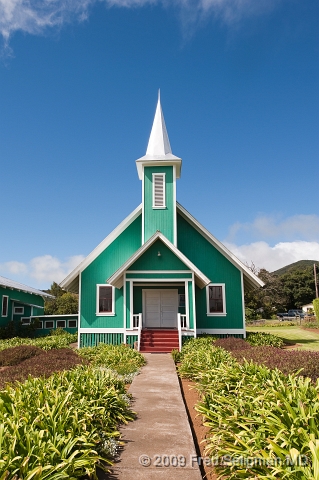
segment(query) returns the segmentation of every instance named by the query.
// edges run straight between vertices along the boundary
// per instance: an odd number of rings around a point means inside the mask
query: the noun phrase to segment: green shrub
[[[96,478],[96,470],[97,466],[105,469],[114,451],[118,434],[117,427],[119,423],[126,423],[134,418],[129,406],[129,399],[125,391],[124,383],[109,373],[95,367],[79,367],[73,370],[55,374],[48,378],[32,378],[14,388],[9,386],[0,393],[0,479],[42,480],[75,479],[87,475],[91,478]]]
[[[248,332],[247,335],[247,339],[246,339],[249,344],[253,346],[271,346],[276,347],[281,349],[284,344],[284,343],[282,339],[275,335],[263,332]]]
[[[316,317],[319,322],[319,298],[317,298],[313,300],[313,305]]]
[[[181,354],[179,350],[175,349],[174,348],[171,352],[171,354],[175,363],[179,363],[181,360]]]
[[[81,348],[78,352],[80,356],[90,361],[93,365],[106,367],[116,372],[121,375],[135,374],[139,369],[142,366],[146,363],[144,356],[137,351],[125,345],[115,345],[100,343],[97,347],[91,347]]]
[[[77,341],[77,334],[71,334],[66,332],[62,335],[40,337],[35,339],[27,338],[16,337],[5,340],[0,340],[0,351],[6,349],[10,347],[21,345],[31,345],[36,346],[44,350],[58,349],[67,347],[68,345]]]

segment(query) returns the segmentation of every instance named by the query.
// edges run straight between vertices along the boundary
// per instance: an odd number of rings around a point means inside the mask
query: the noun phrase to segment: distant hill
[[[319,261],[317,260],[302,260],[295,262],[279,269],[271,273],[280,276],[292,270],[302,270],[310,267],[311,265],[312,267],[315,262],[318,266],[319,265]]]

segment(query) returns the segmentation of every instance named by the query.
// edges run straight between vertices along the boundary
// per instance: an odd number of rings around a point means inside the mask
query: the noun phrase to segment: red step
[[[174,349],[179,349],[179,345],[178,330],[145,330],[145,329],[141,331],[140,350],[142,352],[149,353],[153,352],[160,353],[166,353],[170,352]]]

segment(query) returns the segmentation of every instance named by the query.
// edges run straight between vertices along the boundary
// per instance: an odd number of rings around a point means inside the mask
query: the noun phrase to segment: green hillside
[[[280,276],[290,271],[295,270],[303,270],[308,268],[314,264],[315,262],[318,266],[319,265],[319,261],[317,260],[302,260],[298,261],[283,267],[271,273]]]

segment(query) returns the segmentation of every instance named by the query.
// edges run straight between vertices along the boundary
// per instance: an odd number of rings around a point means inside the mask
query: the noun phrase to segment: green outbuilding
[[[32,317],[38,317],[44,313],[44,298],[53,298],[52,296],[40,290],[25,285],[7,278],[0,276],[0,300],[1,304],[0,327],[7,326],[9,322],[13,322],[16,326],[21,325],[29,325]],[[42,327],[41,321],[39,325]]]
[[[159,97],[146,154],[136,161],[138,175],[142,185],[142,203],[79,264],[60,284],[63,289],[79,294],[79,321],[78,336],[79,346],[95,345],[101,342],[117,344],[122,343],[133,345],[141,351],[164,352],[181,346],[183,339],[205,333],[221,336],[231,335],[245,337],[245,319],[244,290],[261,287],[264,283],[256,276],[182,206],[176,200],[176,182],[181,176],[182,159],[172,154]]]

